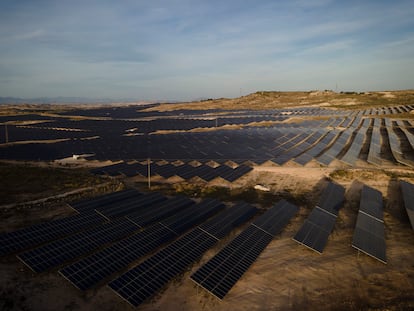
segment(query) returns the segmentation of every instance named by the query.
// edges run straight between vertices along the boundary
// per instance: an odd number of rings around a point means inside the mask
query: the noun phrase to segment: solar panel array
[[[414,229],[414,185],[408,182],[401,180],[400,179],[400,184],[405,208],[409,217],[410,222],[413,229]]]
[[[414,163],[412,160],[408,159],[405,157],[403,152],[401,149],[400,140],[397,134],[394,132],[392,122],[389,118],[385,119],[385,125],[387,130],[390,146],[391,151],[396,161],[402,164],[407,166],[414,167]]]
[[[222,203],[213,199],[207,199],[202,202],[184,209],[176,214],[165,219],[154,225],[149,227],[91,255],[63,268],[59,272],[76,287],[82,290],[86,290],[108,277],[113,273],[122,269],[132,262],[139,259],[160,246],[174,239],[187,230],[224,208]]]
[[[68,237],[55,241],[18,255],[18,258],[21,260],[35,272],[42,272],[48,269],[55,267],[73,259],[89,253],[99,247],[119,239],[138,230],[139,226],[126,219],[121,219],[104,224]]]
[[[404,134],[409,144],[414,151],[414,134],[413,134],[409,131],[409,127],[408,127],[404,124],[402,120],[395,120],[396,124],[398,125],[400,129]]]
[[[107,174],[112,176],[116,176],[122,174],[129,177],[140,175],[148,178],[148,170],[152,176],[160,176],[164,178],[168,178],[176,176],[186,179],[190,179],[194,177],[200,178],[208,182],[218,177],[228,181],[233,182],[252,170],[252,168],[246,165],[241,165],[235,168],[230,167],[226,165],[221,165],[217,167],[213,167],[206,165],[193,166],[189,164],[178,165],[168,164],[160,165],[152,163],[148,169],[148,164],[134,163],[130,164],[123,162],[121,163],[92,170],[93,173],[98,174]]]
[[[255,208],[245,203],[240,203],[220,213],[205,223],[191,231],[141,263],[135,267],[109,283],[109,287],[115,291],[118,295],[133,305],[137,306],[152,296],[173,278],[184,271],[189,265],[199,258],[207,250],[236,226],[250,218],[256,212]]]
[[[356,128],[360,125],[361,121],[361,117],[357,116],[359,117],[355,117],[355,118],[347,129],[341,132],[341,133],[337,139],[332,146],[321,155],[316,158],[316,159],[319,163],[327,166],[328,165],[334,160],[335,160],[338,155],[344,148],[348,143],[350,140],[352,135]]]
[[[134,189],[126,189],[128,190],[119,191],[103,195],[97,197],[92,199],[88,199],[81,201],[70,203],[70,205],[76,212],[83,213],[93,211],[98,207],[102,207],[114,203],[119,203],[125,200],[137,197],[141,195],[141,193]]]
[[[412,110],[410,105],[367,109],[356,112],[336,111],[320,108],[280,109],[257,111],[186,110],[169,112],[143,111],[141,107],[134,107],[110,109],[106,108],[75,112],[91,116],[104,116],[108,119],[84,120],[75,120],[48,117],[46,123],[30,125],[35,128],[19,128],[10,124],[11,141],[20,140],[18,136],[12,136],[15,131],[26,131],[28,136],[20,139],[33,140],[37,137],[29,137],[31,132],[46,131],[44,137],[69,139],[51,144],[15,144],[3,147],[0,157],[19,160],[51,160],[63,158],[77,154],[86,154],[93,155],[87,159],[106,160],[141,161],[148,158],[171,162],[162,168],[152,167],[155,173],[161,176],[176,172],[183,175],[187,179],[196,176],[208,182],[218,176],[225,177],[227,168],[193,168],[192,173],[183,168],[169,166],[176,160],[188,161],[231,160],[239,164],[249,161],[260,165],[268,161],[281,165],[291,160],[303,166],[314,158],[322,165],[329,165],[335,159],[341,156],[343,162],[354,166],[359,148],[372,129],[371,145],[367,158],[364,154],[360,157],[375,165],[381,165],[381,148],[392,151],[396,162],[414,167],[414,157],[409,155],[414,145],[414,136],[411,130],[399,124],[393,126],[389,118],[383,118],[387,121],[386,133],[381,133],[377,125],[359,128],[363,117],[368,124],[371,118],[381,121],[378,117],[404,113]],[[230,131],[221,129],[205,132],[171,132],[166,135],[151,135],[159,130],[187,130],[199,127],[214,127],[230,123],[245,124],[259,121],[279,121],[300,115],[313,116],[329,115],[328,120],[309,120],[293,123],[274,123],[261,127],[245,127]],[[124,163],[124,167],[119,166],[120,171],[111,171],[107,174],[117,174],[121,171],[128,176],[136,174],[146,176],[146,165],[136,170]],[[227,180],[231,182],[243,175],[237,167]],[[392,149],[387,148],[387,135]],[[28,119],[41,117],[33,115]],[[412,148],[405,147],[408,142]],[[384,134],[384,143],[380,140]],[[5,120],[14,118],[6,116]],[[48,136],[47,131],[54,134]]]
[[[344,200],[345,189],[341,186],[330,182],[323,192],[318,204],[312,211],[302,226],[296,234],[293,239],[299,243],[319,253],[322,253],[326,245],[328,238],[334,227],[338,215],[338,211]]]
[[[0,254],[1,256],[20,251],[72,234],[102,223],[106,220],[103,217],[95,213],[87,213],[85,214],[80,214],[66,217],[56,220],[38,224],[22,229],[16,231],[0,234]]]
[[[270,160],[278,165],[282,165],[304,152],[307,149],[311,147],[324,135],[324,131],[313,131],[310,133],[302,133],[297,140],[299,142],[288,148],[283,148],[277,157]]]
[[[340,133],[338,130],[334,130],[329,132],[313,147],[294,159],[294,163],[295,162],[301,165],[305,165],[306,164],[321,153],[327,146],[331,145],[333,141],[335,141]]]
[[[115,203],[110,205],[100,206],[95,209],[96,212],[104,217],[109,220],[112,220],[141,210],[151,206],[160,202],[166,201],[168,199],[159,193],[154,192],[143,195],[137,197],[132,200],[125,200],[119,203]]]
[[[128,219],[122,218],[103,224],[56,241],[51,242],[29,251],[23,253],[17,256],[21,260],[35,272],[42,272],[46,270],[60,265],[70,260],[86,255],[94,250],[102,247],[110,242],[114,242],[137,231],[145,226],[167,217],[181,210],[194,204],[192,200],[182,197],[176,197],[152,205],[148,208],[140,208],[132,214],[128,214]]]
[[[365,140],[367,132],[371,122],[371,119],[364,119],[362,125],[358,131],[355,137],[352,142],[350,147],[341,159],[341,161],[342,161],[352,166],[353,166],[358,158],[359,155],[363,146],[363,144]]]
[[[224,248],[191,276],[192,280],[218,298],[223,299],[228,292],[256,260],[261,253],[275,236],[285,227],[290,220],[298,212],[298,207],[291,204],[286,201],[282,200],[257,219],[247,228]]]
[[[381,166],[382,162],[381,157],[381,145],[382,141],[381,134],[380,132],[382,119],[376,118],[375,117],[372,133],[371,139],[370,146],[367,158],[367,162],[368,162],[375,165]]]
[[[360,207],[357,218],[356,226],[354,232],[352,244],[353,247],[386,264],[386,251],[384,227],[383,216],[383,205],[381,192],[367,186],[364,186],[361,193]]]

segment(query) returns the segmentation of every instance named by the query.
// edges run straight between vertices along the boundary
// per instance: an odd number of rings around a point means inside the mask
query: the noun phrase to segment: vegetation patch
[[[16,203],[20,203],[28,201],[35,200],[82,188],[95,186],[105,181],[101,178],[93,175],[86,169],[69,169],[46,167],[39,167],[30,165],[18,164],[10,164],[0,163],[0,176],[3,176],[0,180],[0,205]]]

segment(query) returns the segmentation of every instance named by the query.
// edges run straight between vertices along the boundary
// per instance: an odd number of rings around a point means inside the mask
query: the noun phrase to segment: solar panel
[[[215,244],[220,237],[228,233],[237,225],[256,210],[252,206],[240,203],[219,214],[208,222],[194,229],[185,235],[132,269],[122,275],[113,281],[109,283],[109,287],[113,289],[119,296],[128,301],[132,305],[137,306],[153,295],[169,281],[175,276],[183,271],[206,251]],[[225,225],[225,230],[217,230],[221,225]],[[231,225],[226,224],[231,223]]]
[[[308,218],[296,234],[293,239],[302,244],[319,253],[322,253],[324,249],[330,234],[335,224],[336,216],[328,213],[316,207],[312,211]]]
[[[384,263],[386,263],[386,252],[384,228],[382,213],[383,206],[382,205],[382,196],[381,192],[366,186],[364,186],[361,194],[360,207],[354,232],[352,244],[353,247],[365,253],[370,256],[375,258]]]
[[[234,206],[220,213],[208,221],[198,227],[212,235],[217,239],[223,238],[232,228],[237,226],[246,221],[254,215],[258,210],[247,203],[241,202]]]
[[[353,247],[365,253],[370,256],[375,258],[384,263],[386,263],[386,254],[385,250],[386,248],[384,236],[384,226],[378,221],[369,216],[362,213],[358,213],[358,216],[356,226],[354,233],[352,244]]]
[[[382,221],[383,217],[383,208],[382,195],[379,191],[364,185],[361,192],[360,208],[359,210],[364,213],[381,221]]]
[[[368,128],[369,125],[371,121],[371,119],[365,119],[361,127],[354,138],[349,149],[341,159],[341,161],[353,166],[358,158],[359,153],[361,152]]]
[[[82,259],[60,270],[60,274],[70,281],[73,285],[82,290],[90,288],[115,272],[125,267],[132,262],[147,254],[163,244],[168,242],[180,235],[186,230],[211,216],[225,207],[222,203],[213,199],[206,199],[200,203],[187,208],[168,218],[159,223],[120,241],[100,251]]]
[[[294,160],[295,162],[299,164],[304,165],[310,161],[324,150],[333,141],[338,137],[339,133],[338,131],[334,130],[335,131],[328,132],[317,144],[295,159]]]
[[[174,197],[174,198],[164,201],[158,203],[151,206],[151,208],[140,211],[130,214],[125,217],[141,227],[143,227],[153,222],[172,215],[180,210],[181,210],[196,203],[189,198],[183,197]]]
[[[342,204],[344,199],[345,189],[341,186],[337,184],[330,182],[329,182],[327,186],[324,190],[317,205],[317,207],[319,207],[324,210],[332,214],[337,215],[338,215],[338,211]]]
[[[190,277],[198,285],[202,287],[220,299],[223,299],[228,292],[249,268],[274,237],[278,233],[282,230],[299,209],[286,201],[282,200],[256,220],[230,243],[198,270]]]
[[[101,206],[95,209],[97,213],[98,213],[105,217],[109,220],[135,212],[141,210],[159,202],[165,201],[168,199],[161,194],[156,192],[154,193],[150,193],[139,196],[131,200],[127,200],[126,202],[120,202],[120,203],[103,206]]]
[[[139,226],[126,219],[121,219],[113,222],[104,224],[57,241],[52,242],[21,254],[17,257],[35,272],[42,272],[53,267],[63,264],[65,262],[78,257],[84,255],[105,244],[119,239],[138,230]]]
[[[414,185],[405,181],[401,180],[400,179],[400,184],[404,202],[404,205],[410,220],[412,228],[414,229]]]
[[[336,157],[345,146],[350,138],[352,133],[355,130],[351,127],[346,130],[342,132],[338,138],[331,147],[318,157],[316,159],[319,163],[325,165],[329,165]]]
[[[64,236],[69,235],[101,223],[105,220],[101,216],[95,213],[88,213],[86,214],[81,214],[70,216],[56,220],[38,224],[12,232],[4,233],[0,235],[0,254],[1,256],[26,249],[32,247],[51,241]]]
[[[380,157],[381,151],[381,136],[380,131],[382,119],[376,118],[374,120],[374,124],[371,139],[370,148],[368,153],[367,162],[375,165],[379,165],[379,167],[382,163],[381,156]]]
[[[80,213],[89,212],[100,206],[103,206],[111,204],[115,202],[119,202],[129,198],[134,197],[141,195],[137,190],[131,189],[115,192],[89,199],[69,204],[71,207]]]
[[[345,190],[344,188],[333,183],[329,183],[327,187],[324,190],[317,206],[312,211],[302,226],[296,234],[293,239],[299,243],[319,253],[322,253],[328,240],[329,236],[333,229],[335,224],[339,209],[343,203]]]

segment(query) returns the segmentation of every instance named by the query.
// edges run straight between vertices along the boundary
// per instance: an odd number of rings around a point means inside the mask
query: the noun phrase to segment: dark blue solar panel
[[[139,227],[130,221],[125,219],[121,219],[110,223],[107,223],[57,241],[52,242],[37,248],[18,255],[19,260],[20,259],[35,272],[42,272],[53,267],[60,265],[67,261],[86,254],[103,245],[121,238],[138,230]]]
[[[88,213],[84,214],[80,214],[44,223],[38,224],[12,232],[0,234],[0,255],[4,255],[22,250],[39,245],[43,243],[49,242],[61,237],[72,234],[99,224],[104,221],[103,217],[95,213]]]
[[[222,299],[253,263],[274,237],[274,235],[278,233],[283,229],[298,210],[298,208],[286,201],[282,200],[260,217],[216,255],[190,277],[191,279],[217,297]]]
[[[88,212],[92,211],[100,206],[104,206],[109,205],[114,203],[118,203],[124,200],[133,198],[142,194],[136,190],[132,189],[128,189],[123,191],[115,192],[89,199],[69,204],[71,207],[80,213]]]
[[[240,203],[222,212],[208,221],[152,256],[134,268],[125,273],[110,283],[109,286],[119,295],[133,305],[137,306],[154,294],[175,276],[183,271],[213,245],[223,236],[229,233],[236,225],[250,217],[255,212],[255,208],[245,203]]]
[[[382,193],[370,187],[364,186],[361,195],[360,207],[353,237],[352,246],[362,252],[379,260],[384,263],[386,263],[386,251],[384,227],[383,216]]]
[[[405,181],[401,180],[400,183],[403,198],[404,202],[404,205],[410,220],[412,228],[414,229],[414,185]]]
[[[213,199],[209,199],[185,209],[159,223],[120,241],[104,249],[62,269],[60,273],[79,289],[84,290],[93,286],[115,272],[125,267],[132,262],[147,254],[163,244],[172,240],[189,228],[197,224],[211,216],[219,210],[225,207],[221,202]]]
[[[176,197],[166,201],[162,201],[157,204],[153,205],[149,208],[129,214],[125,217],[141,227],[143,227],[153,222],[172,215],[183,209],[195,204],[195,202],[188,198],[184,197]]]
[[[127,215],[131,213],[134,213],[150,206],[159,202],[165,201],[168,199],[159,193],[151,193],[139,196],[130,200],[123,201],[109,205],[105,206],[101,206],[95,209],[98,213],[109,219],[113,219],[118,217]]]
[[[339,208],[341,207],[344,200],[345,189],[343,187],[333,183],[329,183],[322,193],[321,197],[317,206],[312,211],[302,226],[296,234],[293,239],[298,242],[320,253],[322,253],[326,245],[328,238],[334,227],[338,213]]]

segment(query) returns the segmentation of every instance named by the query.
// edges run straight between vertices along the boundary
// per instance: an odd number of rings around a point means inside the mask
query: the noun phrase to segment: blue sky
[[[412,0],[380,1],[336,1],[332,0],[250,1],[183,0],[119,1],[99,0],[93,1],[1,0],[0,5],[0,96],[32,97],[47,96],[75,96],[97,98],[131,98],[157,100],[185,100],[203,97],[233,97],[261,90],[302,90],[323,89],[362,90],[414,89],[414,4]]]

